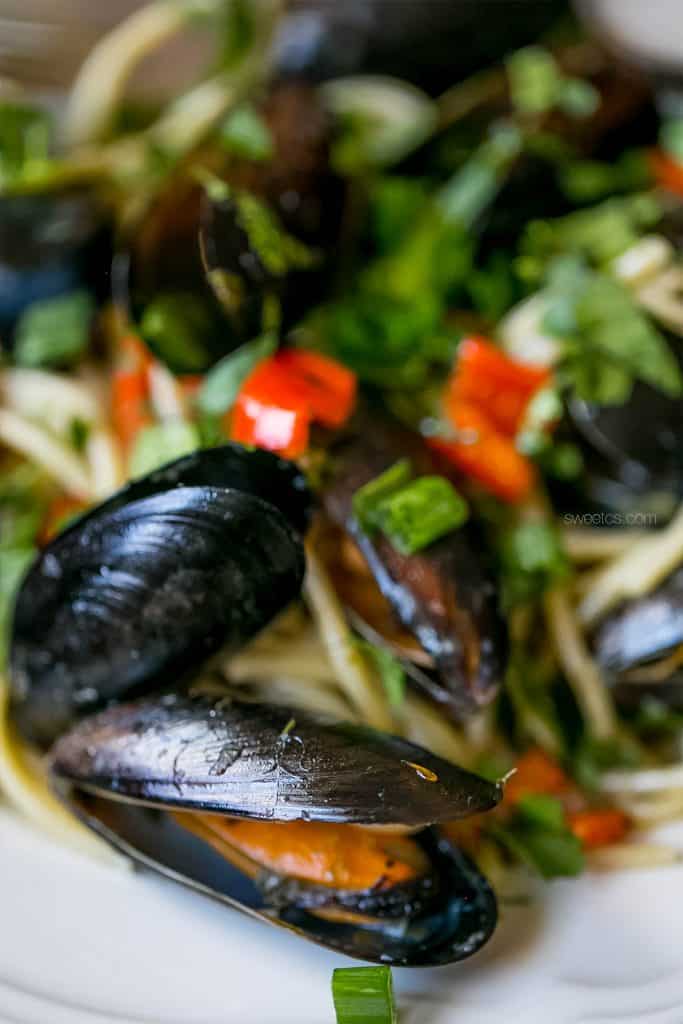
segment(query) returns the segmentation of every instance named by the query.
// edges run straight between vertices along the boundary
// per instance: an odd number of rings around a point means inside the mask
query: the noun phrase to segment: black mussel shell
[[[53,772],[89,792],[119,799],[277,821],[312,820],[343,823],[421,826],[489,810],[500,800],[501,788],[453,765],[408,742],[364,726],[344,723],[312,713],[222,699],[192,698],[174,695],[112,707],[83,721],[58,741],[53,752]]]
[[[312,497],[304,474],[296,464],[265,450],[248,448],[235,443],[227,443],[218,447],[195,452],[171,462],[143,477],[132,481],[101,505],[77,521],[70,529],[78,529],[91,517],[114,511],[134,501],[179,487],[211,487],[241,491],[261,499],[278,509],[296,531],[303,534],[308,526],[312,504]]]
[[[596,631],[593,641],[596,656],[614,687],[617,699],[625,706],[636,706],[645,698],[654,697],[671,706],[683,707],[683,659],[675,656],[678,649],[683,650],[683,568],[680,568],[651,593],[625,603],[605,619]]]
[[[372,919],[381,918],[383,922],[416,917],[431,907],[440,896],[438,876],[432,872],[415,880],[386,888],[376,887],[363,891],[333,889],[329,886],[302,882],[294,878],[287,878],[271,873],[263,872],[255,880],[270,906],[280,908],[294,907],[312,912],[321,910],[359,915]]]
[[[405,741],[368,729],[300,711],[214,699],[171,697],[113,707],[83,722],[55,744],[51,764],[54,787],[71,810],[89,827],[132,859],[255,917],[352,957],[405,966],[427,966],[457,961],[475,952],[490,937],[497,920],[496,898],[485,880],[456,848],[427,828],[416,837],[432,865],[429,876],[412,888],[400,886],[384,893],[323,893],[316,888],[278,878],[272,885],[250,878],[166,810],[180,808],[281,821],[310,820],[368,824],[417,825],[490,809],[501,797],[500,787],[473,776]],[[372,917],[370,921],[333,920],[316,913],[328,907],[331,895],[335,909]]]
[[[334,478],[322,498],[329,517],[350,535],[362,553],[380,589],[402,625],[411,632],[436,666],[436,674],[411,674],[429,694],[455,717],[464,717],[494,699],[502,678],[507,652],[506,628],[499,610],[495,580],[484,554],[484,546],[475,527],[469,524],[412,556],[401,555],[383,535],[367,536],[353,516],[352,497],[358,489],[399,460],[408,456],[417,472],[435,472],[429,454],[419,440],[389,421],[375,416],[365,429],[344,440],[336,449]]]
[[[199,669],[206,658],[224,644],[236,650],[252,637],[299,594],[304,572],[303,544],[278,509],[245,492],[201,486],[177,488],[94,513],[52,542],[36,559],[21,586],[15,606],[10,649],[10,712],[24,738],[46,748],[79,717],[107,702],[134,692],[178,685],[184,674]]]
[[[0,331],[10,330],[23,311],[34,302],[52,298],[80,288],[85,288],[100,296],[108,292],[108,268],[110,264],[111,242],[103,209],[87,191],[66,191],[39,195],[3,196],[0,202]]]
[[[683,419],[680,399],[670,398],[644,383],[637,381],[628,402],[614,406],[598,406],[574,398],[569,404],[570,416],[582,442],[587,470],[585,485],[588,497],[596,504],[624,512],[640,509],[648,510],[664,495],[669,495],[673,505],[683,492]]]
[[[505,54],[534,41],[567,9],[566,0],[525,0],[522,5],[512,4],[507,0],[488,0],[481,4],[465,0],[432,0],[428,3],[397,3],[393,0],[346,0],[342,3],[331,3],[327,0],[294,0],[280,32],[276,50],[276,60],[283,71],[323,79],[360,71],[395,75],[437,92],[472,73],[499,61]]]
[[[273,142],[273,156],[267,160],[251,161],[219,148],[204,154],[216,177],[227,182],[234,198],[213,199],[195,179],[176,175],[142,217],[116,257],[114,277],[114,295],[140,325],[146,341],[170,367],[178,372],[193,372],[201,367],[178,362],[187,358],[187,347],[173,346],[172,350],[151,332],[144,313],[150,302],[161,302],[180,310],[197,343],[195,357],[207,366],[262,331],[265,310],[273,293],[281,299],[285,324],[296,322],[321,296],[329,278],[325,255],[332,252],[339,233],[345,198],[345,188],[329,166],[331,123],[314,89],[300,82],[280,81],[273,84],[264,99],[260,110]],[[245,193],[258,199],[289,234],[316,251],[312,267],[274,276],[265,266],[236,213],[234,194]]]

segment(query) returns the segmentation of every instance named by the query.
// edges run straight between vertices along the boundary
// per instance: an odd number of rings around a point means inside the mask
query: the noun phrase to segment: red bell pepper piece
[[[231,415],[230,432],[232,439],[244,444],[253,445],[277,452],[287,458],[295,458],[303,454],[308,446],[311,412],[309,403],[295,382],[291,380],[283,369],[274,364],[273,359],[267,359],[258,364],[244,382]]]
[[[449,418],[459,437],[454,440],[432,438],[429,442],[434,449],[466,475],[476,480],[487,490],[503,501],[517,503],[526,497],[534,484],[535,474],[532,463],[516,449],[513,440],[498,430],[478,406],[453,400],[449,395],[447,410]]]
[[[668,155],[662,149],[654,149],[649,154],[649,164],[651,172],[658,185],[678,195],[683,197],[683,165]]]
[[[313,420],[329,428],[338,428],[349,418],[355,404],[357,385],[356,375],[337,361],[314,352],[300,349],[283,349],[273,357],[273,363],[284,371],[296,385],[309,404]]]
[[[331,428],[340,427],[351,413],[356,398],[356,377],[352,372],[332,359],[312,352],[291,349],[282,351],[258,364],[243,384],[230,417],[230,436],[235,440],[276,451],[286,457],[295,458],[303,454],[308,445],[310,425],[313,420]]]
[[[534,394],[550,380],[550,373],[547,369],[530,366],[511,359],[487,340],[480,337],[472,337],[464,340],[459,347],[455,370],[450,379],[448,391],[450,400],[459,403],[472,404],[478,406],[495,426],[510,437],[514,437],[521,427],[529,403]]]
[[[137,336],[130,334],[121,339],[117,354],[117,367],[112,375],[111,394],[111,411],[114,430],[125,449],[129,448],[140,430],[152,422],[148,406],[149,390],[148,372],[155,361],[144,344]]]
[[[618,843],[624,838],[630,829],[631,823],[627,815],[617,809],[609,808],[602,808],[579,811],[568,815],[568,826],[573,833],[581,842],[585,849],[593,849]]]

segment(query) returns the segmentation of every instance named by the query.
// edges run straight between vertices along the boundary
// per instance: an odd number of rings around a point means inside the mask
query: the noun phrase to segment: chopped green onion
[[[243,383],[257,363],[271,355],[275,350],[277,344],[276,339],[272,334],[266,334],[247,343],[225,357],[211,369],[204,381],[197,397],[197,405],[201,412],[210,416],[222,416],[232,407]]]
[[[518,812],[530,821],[552,829],[563,829],[565,821],[564,809],[561,801],[554,797],[543,794],[528,794],[521,797],[517,804]]]
[[[197,427],[183,421],[169,421],[165,423],[152,425],[143,429],[136,439],[135,446],[131,455],[129,468],[131,476],[142,476],[167,463],[196,450],[200,444],[200,436]]]
[[[22,315],[17,326],[14,347],[14,358],[18,365],[31,368],[40,367],[64,368],[71,365],[84,354],[88,344],[91,324],[95,306],[92,298],[87,292],[79,290],[67,294],[33,303]]]
[[[467,228],[471,227],[495,198],[503,184],[509,171],[522,149],[523,138],[518,128],[512,123],[506,122],[496,126],[490,138],[481,145],[446,185],[442,187],[438,199],[439,207],[449,223],[458,223]]]
[[[396,1024],[397,1020],[391,968],[383,966],[338,968],[333,971],[332,982],[332,991],[337,1020],[337,1024]]]
[[[389,650],[359,638],[355,641],[359,648],[370,658],[382,681],[390,707],[397,709],[403,706],[405,698],[407,680],[404,669],[400,661]]]
[[[426,476],[415,480],[381,501],[374,512],[377,524],[399,552],[405,555],[412,555],[463,524],[468,517],[468,505],[446,478],[439,476]]]
[[[354,494],[352,504],[354,516],[365,530],[371,530],[377,526],[375,517],[376,509],[383,499],[396,491],[410,480],[412,471],[411,464],[408,459],[402,459],[384,472],[367,483]]]
[[[538,46],[528,46],[512,54],[506,62],[512,104],[522,114],[536,115],[546,113],[554,107],[560,94],[562,83],[562,76],[556,61],[550,52]]]
[[[219,132],[219,140],[222,146],[237,155],[255,161],[266,161],[273,155],[274,149],[273,139],[267,124],[255,109],[249,105],[240,106],[230,114],[223,123]]]

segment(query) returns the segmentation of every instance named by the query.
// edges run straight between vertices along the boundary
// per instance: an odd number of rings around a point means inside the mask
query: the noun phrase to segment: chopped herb
[[[556,61],[550,52],[539,46],[528,46],[513,53],[506,62],[512,103],[518,112],[525,115],[537,115],[549,112],[556,104],[560,95],[562,86],[562,74]]]
[[[197,396],[197,405],[201,412],[209,416],[222,416],[232,407],[244,381],[257,363],[273,354],[277,346],[276,338],[269,333],[247,343],[225,357],[211,369],[207,375]]]
[[[396,1024],[397,1020],[391,969],[385,966],[373,966],[371,967],[337,968],[333,971],[332,988],[337,1024]]]
[[[558,532],[553,525],[543,522],[527,522],[502,531],[500,549],[505,604],[509,607],[535,599],[568,574],[569,566],[562,549]]]
[[[565,341],[562,377],[582,399],[603,404],[620,403],[627,399],[634,379],[640,379],[674,398],[683,393],[683,380],[677,361],[664,337],[640,308],[631,294],[624,286],[612,278],[592,270],[579,259],[567,257],[556,262],[551,269],[548,292],[549,303],[543,322],[543,329]]]
[[[33,303],[22,315],[17,325],[14,346],[14,359],[18,365],[31,368],[39,367],[64,368],[71,366],[84,354],[88,344],[95,307],[92,297],[86,291],[76,291],[61,296]]]
[[[152,425],[144,428],[138,435],[130,459],[129,470],[132,477],[143,476],[155,469],[182,456],[194,452],[200,445],[200,437],[198,429],[194,425],[181,421],[170,421],[165,423]]]
[[[661,126],[659,139],[661,147],[672,157],[676,160],[683,163],[683,119],[677,118],[664,121]]]
[[[517,815],[507,827],[489,826],[490,834],[500,842],[513,856],[529,866],[545,879],[579,875],[585,866],[581,842],[563,824],[559,827],[535,820],[522,813]]]
[[[50,497],[49,487],[43,475],[31,465],[22,464],[12,470],[5,472],[0,480],[0,549],[20,549],[33,547],[45,517]]]
[[[395,176],[384,176],[374,185],[371,196],[370,216],[372,237],[380,253],[386,253],[395,249],[407,235],[427,201],[427,188],[424,182],[419,179]]]
[[[598,91],[588,82],[582,79],[566,77],[551,53],[540,46],[529,46],[511,55],[506,62],[512,103],[517,112],[524,116],[540,116],[558,108],[571,117],[582,118],[590,116],[598,109],[600,98]]]
[[[76,418],[71,421],[69,428],[69,434],[71,443],[74,449],[79,452],[84,451],[87,443],[91,428],[90,424],[79,418]]]
[[[23,178],[30,178],[32,174],[43,171],[49,159],[49,150],[51,130],[50,120],[45,113],[33,107],[11,103],[0,103],[0,187],[14,185]]]
[[[372,517],[377,525],[401,554],[411,555],[427,547],[440,538],[463,525],[468,516],[468,506],[449,481],[440,476],[425,476],[411,482],[381,500],[376,507]]]
[[[393,708],[398,709],[404,704],[407,680],[404,669],[400,662],[388,649],[376,645],[357,637],[356,643],[363,653],[369,657],[378,673],[384,687],[389,704]]]
[[[495,127],[490,138],[485,141],[465,163],[450,182],[441,189],[438,200],[439,206],[448,222],[459,224],[468,230],[495,198],[506,179],[507,174],[522,150],[523,138],[518,129],[509,122]]]
[[[661,218],[661,206],[654,196],[647,192],[630,196],[612,198],[592,207],[576,211],[563,217],[550,220],[537,220],[529,223],[520,242],[520,256],[516,266],[523,279],[532,284],[538,283],[546,276],[549,264],[555,257],[570,255],[583,257],[596,266],[606,265],[637,242],[640,236],[655,225]]]
[[[352,505],[354,515],[364,530],[370,530],[377,527],[376,513],[379,504],[388,496],[396,492],[410,480],[413,471],[409,459],[402,459],[357,490],[353,496]]]
[[[7,653],[13,606],[17,591],[24,576],[36,553],[36,549],[32,547],[14,548],[4,548],[0,549],[0,671]]]
[[[250,105],[243,105],[230,113],[219,129],[218,138],[222,146],[238,156],[257,161],[266,161],[272,157],[274,150],[273,139],[267,124],[261,115]]]
[[[628,150],[616,162],[604,162],[589,160],[571,161],[561,168],[560,177],[560,184],[569,199],[577,203],[595,202],[615,193],[626,193],[646,189],[651,183],[652,177],[646,154],[639,150]]]
[[[563,830],[565,821],[564,809],[561,801],[552,796],[541,794],[526,794],[518,800],[516,806],[518,813],[530,822],[552,829]]]
[[[211,358],[207,342],[210,337],[214,321],[212,315],[205,302],[194,293],[167,292],[160,294],[147,305],[143,312],[140,327],[141,334],[146,342],[175,373],[193,373],[202,371],[210,364]]]
[[[578,745],[573,757],[572,772],[580,786],[586,789],[598,791],[601,777],[604,772],[614,769],[634,769],[640,766],[641,758],[637,747],[630,739],[618,737],[606,740],[597,740],[586,735]]]

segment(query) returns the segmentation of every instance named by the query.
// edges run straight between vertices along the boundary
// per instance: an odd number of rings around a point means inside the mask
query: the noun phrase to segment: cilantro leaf
[[[85,291],[79,290],[60,296],[33,303],[22,315],[17,325],[14,346],[14,359],[19,366],[34,368],[39,367],[64,368],[73,365],[84,353],[88,344],[95,305],[91,296]]]

